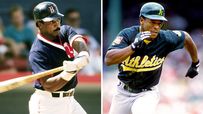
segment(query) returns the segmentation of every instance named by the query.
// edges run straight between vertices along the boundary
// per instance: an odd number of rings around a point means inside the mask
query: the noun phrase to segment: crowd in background
[[[166,17],[168,20],[163,29],[182,30],[189,32],[198,48],[198,53],[200,60],[200,71],[198,76],[193,79],[186,78],[185,75],[188,69],[191,64],[191,61],[189,55],[185,49],[178,50],[168,55],[168,56],[163,66],[163,70],[159,86],[160,94],[160,101],[157,110],[156,114],[203,114],[202,110],[203,108],[203,58],[203,21],[202,23],[203,16],[202,7],[197,7],[200,5],[197,3],[191,3],[187,1],[180,0],[175,2],[171,1],[170,2],[164,1],[159,2],[164,5],[166,9]],[[104,105],[103,110],[104,110],[104,114],[108,114],[109,108],[111,104],[112,95],[116,90],[116,86],[118,83],[116,66],[108,67],[104,65],[104,71],[103,97],[104,95],[103,101]],[[140,1],[132,1],[134,0],[127,1],[121,0],[122,4],[121,9],[122,7],[122,21],[120,30],[123,28],[129,27],[134,25],[139,24],[139,9],[143,3],[148,0]],[[110,4],[110,0],[104,0],[104,42],[112,42],[114,37],[110,36],[108,25],[111,22],[108,22],[109,10],[111,6]],[[107,49],[110,44],[104,43],[103,51],[104,49],[104,56]]]
[[[3,22],[3,20],[1,24],[1,37],[2,41],[1,46],[1,66],[1,71],[6,72],[9,70],[10,72],[11,68],[13,70],[19,71],[28,70],[28,66],[27,60],[26,60],[28,56],[29,50],[31,47],[31,45],[35,38],[34,32],[29,28],[28,28],[24,22],[25,17],[23,11],[22,7],[18,5],[13,5],[9,10],[10,22],[11,22],[8,26],[4,27]]]
[[[9,20],[3,20],[3,18],[1,18],[1,11],[0,14],[0,74],[3,73],[13,73],[30,71],[30,67],[28,61],[29,50],[30,50],[32,44],[36,37],[38,31],[36,25],[35,27],[35,22],[32,15],[33,7],[32,7],[26,12],[25,13],[24,8],[22,5],[18,4],[14,4],[7,8],[5,12],[7,12],[9,16]],[[83,35],[85,40],[88,45],[90,53],[90,60],[94,60],[95,61],[90,61],[90,64],[81,71],[79,72],[83,75],[89,76],[93,76],[97,75],[101,73],[101,56],[99,38],[94,37],[90,31],[82,27],[81,26],[81,15],[80,11],[76,8],[66,8],[65,10],[60,12],[65,12],[64,17],[62,21],[62,24],[66,24],[72,26],[75,31],[79,34]],[[8,22],[5,26],[4,21]],[[100,31],[100,28],[98,28],[98,31]]]

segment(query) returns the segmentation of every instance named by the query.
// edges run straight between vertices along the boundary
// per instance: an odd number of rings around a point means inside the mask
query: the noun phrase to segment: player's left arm
[[[196,76],[197,74],[198,76],[199,64],[200,63],[198,57],[197,48],[195,44],[190,35],[186,32],[184,32],[185,36],[184,45],[184,47],[188,52],[189,53],[192,60],[192,63],[188,71],[187,70],[186,78],[187,76],[191,78],[192,78]]]
[[[72,46],[75,51],[77,51],[78,55],[74,60],[75,61],[72,61],[75,66],[76,64],[76,66],[78,70],[78,71],[86,66],[89,62],[89,53],[88,48],[86,44],[86,43],[82,37],[79,37],[73,40],[75,41],[72,42]],[[66,60],[65,62],[64,60],[64,69],[65,71],[69,71],[68,66],[69,65]]]
[[[79,53],[83,51],[84,51],[88,52],[88,48],[85,41],[82,37],[80,37],[76,38],[72,43],[72,46],[74,49],[75,50]]]

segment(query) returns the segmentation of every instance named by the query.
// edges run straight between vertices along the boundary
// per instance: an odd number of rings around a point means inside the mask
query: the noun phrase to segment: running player
[[[191,37],[188,33],[184,31],[160,30],[166,20],[165,16],[165,12],[163,6],[158,3],[150,2],[143,5],[140,11],[140,25],[127,28],[123,29],[117,36],[108,50],[105,57],[105,63],[108,65],[118,64],[119,72],[118,77],[120,81],[117,87],[117,91],[113,97],[111,106],[110,110],[110,114],[152,114],[154,113],[159,100],[159,94],[156,86],[159,82],[160,77],[163,63],[167,55],[171,52],[184,47],[189,53],[192,60],[192,63],[186,75],[186,77],[194,78],[198,74],[199,62],[196,45],[194,43]]]

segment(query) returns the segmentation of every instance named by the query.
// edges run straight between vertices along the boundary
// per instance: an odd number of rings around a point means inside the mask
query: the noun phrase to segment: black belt
[[[70,92],[64,93],[66,92],[62,93],[62,95],[63,93],[62,97],[69,97],[74,95],[74,91]],[[52,97],[60,97],[60,95],[61,93],[51,93],[52,95]]]
[[[138,93],[146,91],[151,91],[152,89],[151,88],[137,89],[133,89],[126,85],[125,84],[123,88],[128,91],[132,93]]]

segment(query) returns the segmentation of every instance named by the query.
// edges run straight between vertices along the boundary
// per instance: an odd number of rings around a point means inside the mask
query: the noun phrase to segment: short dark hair
[[[36,27],[39,27],[38,23],[43,23],[45,22],[41,20],[36,22]]]
[[[146,17],[145,17],[142,15],[141,14],[140,18],[146,19]]]

